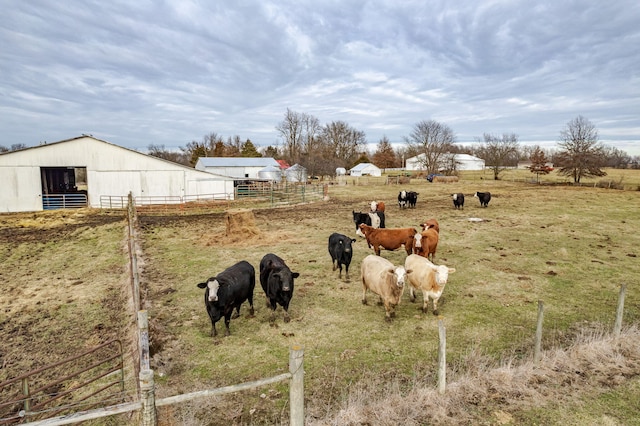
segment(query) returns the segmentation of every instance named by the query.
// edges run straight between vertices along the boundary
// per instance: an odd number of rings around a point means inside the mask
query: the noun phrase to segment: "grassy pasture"
[[[288,371],[288,347],[295,343],[305,346],[305,389],[307,420],[314,424],[332,424],[329,419],[355,397],[368,401],[366,389],[404,394],[416,386],[436,386],[437,318],[420,312],[421,294],[413,305],[405,292],[393,323],[384,322],[384,310],[370,294],[368,306],[361,305],[360,262],[371,251],[355,233],[350,211],[366,210],[371,199],[386,201],[388,227],[415,226],[431,216],[439,219],[441,232],[436,261],[458,269],[450,276],[439,311],[447,328],[448,380],[454,382],[473,372],[478,360],[519,362],[531,359],[538,299],[545,302],[544,350],[568,344],[579,330],[601,324],[610,329],[614,321],[619,283],[628,284],[624,324],[637,324],[640,314],[639,267],[640,192],[585,187],[534,185],[517,181],[532,175],[527,171],[511,171],[515,176],[496,181],[481,175],[465,174],[457,184],[432,184],[421,178],[404,185],[383,185],[385,179],[364,178],[329,187],[329,201],[293,207],[254,210],[259,236],[225,236],[224,211],[203,215],[140,218],[144,258],[142,279],[150,314],[153,359],[159,397],[248,381]],[[120,290],[127,276],[123,219],[90,211],[0,215],[0,254],[3,291],[0,297],[0,361],[0,380],[57,360],[119,334],[128,339],[126,328],[131,317]],[[270,251],[279,255],[299,274],[291,307],[292,322],[285,324],[279,309],[275,327],[270,325],[259,282],[255,294],[256,316],[248,319],[246,304],[242,309],[242,317],[231,321],[231,336],[212,339],[202,292],[195,284],[240,260],[247,260],[257,268],[261,257]],[[159,410],[161,424],[281,424],[287,416],[287,385],[282,384],[223,398],[214,398]],[[519,424],[570,424],[576,412],[581,424],[601,424],[603,408],[621,424],[636,424],[638,381],[611,389],[576,390],[572,402],[536,401],[532,408],[508,413]],[[349,283],[332,271],[326,242],[332,231],[358,237]],[[465,424],[495,423],[494,410],[507,410],[497,398],[494,403],[470,408],[476,416]],[[417,209],[399,210],[395,199],[400,188],[419,192]],[[454,210],[448,194],[462,191],[467,197],[464,211]],[[485,210],[471,195],[476,191],[492,191],[493,199]],[[381,255],[398,265],[405,260],[403,249],[393,252],[383,251]],[[626,170],[622,181],[640,184],[640,172]],[[549,388],[550,396],[568,390]]]
[[[295,342],[304,345],[308,408],[313,417],[323,417],[325,410],[335,410],[354,384],[372,375],[400,380],[407,388],[418,379],[434,385],[437,350],[437,318],[419,311],[420,303],[410,304],[406,291],[392,324],[384,322],[384,311],[370,294],[368,306],[362,306],[359,267],[362,258],[372,252],[361,238],[356,244],[350,282],[341,281],[331,269],[326,240],[333,231],[356,237],[350,211],[366,210],[370,199],[386,201],[388,227],[416,226],[423,220],[434,216],[440,221],[441,233],[436,261],[458,269],[449,279],[440,311],[447,328],[450,381],[465,373],[468,354],[479,352],[498,361],[504,357],[531,358],[538,299],[545,302],[545,335],[542,344],[546,349],[569,341],[577,329],[589,323],[613,324],[619,284],[628,284],[625,324],[638,322],[640,265],[637,261],[640,223],[640,192],[586,188],[528,185],[520,182],[464,179],[456,184],[433,184],[414,178],[408,185],[384,185],[367,178],[341,186],[330,186],[328,202],[288,208],[255,211],[257,226],[263,233],[258,237],[227,239],[222,214],[171,219],[142,218],[146,274],[152,304],[149,311],[157,327],[156,371],[161,374],[161,394],[236,383],[287,371],[287,348]],[[300,273],[291,307],[292,323],[284,324],[280,310],[276,327],[271,327],[259,282],[256,289],[256,317],[231,320],[231,337],[214,339],[208,336],[209,326],[200,291],[194,285],[239,260],[247,260],[257,268],[261,257],[270,251],[282,256],[293,270]],[[275,397],[286,392],[286,386],[274,386],[263,399],[258,397],[264,390],[231,399],[246,418],[278,423],[282,401]],[[419,191],[417,209],[399,210],[395,199],[400,189]],[[467,195],[464,211],[454,210],[448,194],[461,191]],[[494,198],[485,210],[471,195],[476,191],[491,191]],[[382,251],[382,256],[400,265],[406,256],[402,249],[394,252]],[[484,219],[480,222],[469,222],[470,217]]]

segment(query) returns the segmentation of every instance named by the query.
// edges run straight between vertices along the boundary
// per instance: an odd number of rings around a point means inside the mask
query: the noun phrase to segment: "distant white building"
[[[269,157],[199,157],[195,165],[195,169],[215,174],[240,178],[259,179],[259,172],[270,166],[276,167],[280,168],[280,164],[273,158]]]
[[[467,154],[446,154],[449,155],[453,155],[453,159],[457,164],[457,171],[482,170],[485,168],[485,162],[483,159]],[[425,155],[420,153],[420,155],[406,159],[406,170],[424,170],[424,161]],[[444,160],[440,168],[441,169],[446,168],[447,160]]]
[[[306,168],[297,163],[285,170],[285,177],[288,182],[293,182],[302,183],[307,181],[307,172]]]
[[[361,163],[350,169],[350,176],[363,176],[367,175],[380,177],[382,173],[380,168],[371,163]]]

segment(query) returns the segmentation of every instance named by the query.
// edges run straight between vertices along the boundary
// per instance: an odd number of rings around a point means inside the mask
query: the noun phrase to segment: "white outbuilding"
[[[191,197],[209,197],[213,199],[234,199],[234,179],[227,176],[215,175],[116,145],[90,136],[82,136],[66,140],[0,154],[0,179],[3,183],[3,188],[0,192],[0,212],[38,211],[51,208],[65,207],[64,203],[67,199],[77,203],[80,199],[84,205],[97,208],[108,206],[106,201],[129,196],[130,191],[134,197],[146,197],[181,202]]]
[[[285,177],[287,182],[299,183],[303,183],[307,181],[307,171],[305,167],[297,163],[290,167],[285,170]]]
[[[483,159],[467,154],[444,154],[442,163],[439,168],[439,170],[443,170],[447,168],[447,164],[449,164],[450,156],[453,156],[453,161],[456,161],[457,171],[484,170],[485,166],[485,162]],[[420,154],[420,155],[406,159],[406,170],[424,170],[424,162],[425,154]]]
[[[380,168],[371,163],[361,163],[350,169],[350,176],[363,176],[367,175],[380,177],[382,173]]]
[[[199,157],[196,163],[195,169],[211,173],[238,178],[251,179],[259,179],[259,172],[270,166],[280,168],[279,164],[274,158],[268,157]]]

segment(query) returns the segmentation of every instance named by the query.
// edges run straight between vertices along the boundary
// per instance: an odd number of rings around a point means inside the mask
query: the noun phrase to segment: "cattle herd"
[[[377,294],[380,304],[385,306],[385,320],[391,321],[404,290],[405,282],[409,283],[410,299],[414,303],[416,290],[421,290],[423,295],[423,313],[428,312],[429,300],[433,300],[433,314],[438,315],[438,303],[450,274],[456,269],[434,263],[439,237],[440,227],[436,218],[431,218],[420,224],[421,232],[412,227],[402,228],[385,228],[385,203],[372,201],[368,212],[352,212],[357,234],[366,239],[368,247],[376,253],[365,257],[361,263],[362,303],[367,304],[367,291]],[[215,323],[224,317],[226,335],[230,334],[230,319],[239,317],[241,305],[245,302],[249,303],[250,316],[254,315],[253,299],[255,286],[255,270],[251,264],[242,260],[196,286],[205,290],[204,297],[205,306],[211,322],[211,334],[214,338],[217,334]],[[285,322],[290,322],[289,307],[294,289],[294,279],[299,277],[299,272],[292,272],[283,259],[270,252],[261,259],[259,267],[259,281],[266,297],[267,305],[271,310],[270,323],[275,322],[275,314],[278,304],[283,308]],[[357,240],[339,233],[332,233],[328,240],[328,249],[332,262],[333,272],[338,268],[340,280],[344,266],[346,281],[350,279],[349,268],[353,255],[353,244]],[[395,250],[403,246],[407,254],[404,265],[397,266],[380,256],[380,249]],[[400,209],[416,207],[418,192],[402,190],[398,195],[398,205]],[[491,197],[490,192],[476,192],[473,196],[479,199],[481,207],[487,207]],[[464,209],[464,193],[451,194],[455,209]]]

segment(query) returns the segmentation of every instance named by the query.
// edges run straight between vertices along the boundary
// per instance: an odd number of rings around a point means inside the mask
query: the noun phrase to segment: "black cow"
[[[384,212],[379,211],[373,212],[356,212],[352,210],[353,218],[356,228],[356,234],[364,237],[359,227],[360,224],[363,223],[369,226],[376,228],[385,228],[385,216]]]
[[[418,197],[419,193],[413,191],[409,191],[405,194],[407,194],[407,199],[408,207],[410,208],[414,208],[416,207],[417,199],[417,195]]]
[[[349,280],[349,266],[351,262],[353,253],[352,244],[356,242],[356,239],[352,239],[343,234],[333,233],[329,236],[328,243],[328,250],[332,260],[333,271],[335,271],[337,266],[339,269],[339,278],[341,278],[342,270],[342,266],[345,265],[346,275],[346,280]]]
[[[453,193],[455,194],[451,194],[453,202],[454,208],[457,209],[464,209],[464,194],[462,193]]]
[[[488,207],[488,204],[491,199],[491,195],[490,192],[476,192],[473,196],[478,198],[482,207]]]
[[[398,200],[399,208],[401,209],[407,207],[408,198],[407,197],[407,191],[403,190],[404,191],[400,191],[398,195]]]
[[[282,259],[275,254],[269,253],[263,257],[260,263],[260,282],[267,298],[267,306],[272,309],[271,322],[275,322],[275,311],[278,304],[282,306],[284,310],[284,321],[289,323],[290,319],[288,309],[294,290],[294,279],[299,277],[299,273],[291,271]]]
[[[214,338],[217,334],[215,323],[224,316],[226,329],[225,336],[230,335],[230,331],[229,326],[234,307],[236,311],[232,318],[237,318],[240,314],[240,306],[247,300],[250,306],[250,315],[254,316],[253,298],[255,283],[255,271],[253,266],[246,261],[241,261],[226,269],[214,277],[210,277],[206,282],[198,283],[197,286],[205,289],[204,299],[206,308],[211,321],[212,327],[211,334]]]

